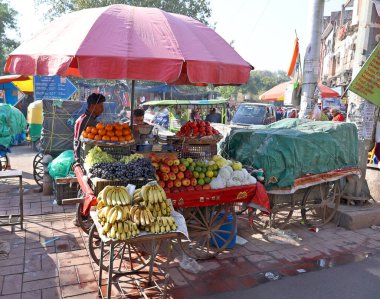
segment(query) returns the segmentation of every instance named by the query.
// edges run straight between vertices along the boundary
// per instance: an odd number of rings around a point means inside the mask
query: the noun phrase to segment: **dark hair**
[[[136,109],[133,111],[133,115],[136,117],[140,117],[144,116],[145,112],[143,109]]]
[[[102,94],[92,93],[87,99],[87,104],[88,106],[97,104],[105,102],[106,100],[105,96]]]

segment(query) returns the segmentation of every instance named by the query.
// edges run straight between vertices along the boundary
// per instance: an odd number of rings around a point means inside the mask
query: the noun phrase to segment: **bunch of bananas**
[[[165,192],[159,185],[155,184],[146,184],[148,185],[144,185],[141,189],[141,196],[145,202],[152,204],[165,201],[167,200],[166,194]]]
[[[124,206],[105,206],[100,208],[100,203],[105,201],[101,200],[98,204],[97,208],[97,214],[99,218],[111,224],[113,224],[117,221],[124,221],[129,219],[130,215],[130,208],[132,208],[128,205]]]
[[[122,205],[130,205],[132,204],[132,200],[130,195],[126,187],[122,186],[106,186],[98,195],[98,201],[101,200],[105,200],[107,204],[107,205],[111,206]]]
[[[128,220],[123,222],[116,222],[112,224],[111,223],[104,220],[100,222],[102,226],[102,231],[101,233],[106,235],[108,238],[122,240],[126,240],[139,234],[140,232],[136,224]]]
[[[130,219],[139,226],[142,226],[149,225],[155,221],[155,220],[152,214],[148,208],[147,208],[143,202],[137,205],[133,205],[130,210]]]
[[[137,188],[139,189],[135,189],[133,196],[133,203],[136,204],[137,204],[143,201],[143,199],[141,195],[141,188]]]
[[[171,207],[169,203],[168,203],[167,200],[160,202],[152,204],[150,203],[147,204],[147,207],[151,212],[154,218],[155,217],[166,216],[170,216],[171,214]]]
[[[166,217],[161,217],[159,216],[153,224],[145,226],[145,230],[148,232],[157,233],[163,233],[168,232],[172,230],[176,230],[177,229],[177,225],[173,217],[172,216]]]

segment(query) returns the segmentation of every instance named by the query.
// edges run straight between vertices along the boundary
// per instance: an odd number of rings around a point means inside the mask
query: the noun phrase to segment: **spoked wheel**
[[[282,229],[287,225],[293,214],[295,205],[295,199],[293,195],[294,194],[288,194],[286,195],[273,195],[273,200],[270,201],[273,202],[271,221],[271,226],[275,228]]]
[[[39,186],[42,187],[43,185],[43,178],[44,172],[43,165],[42,161],[44,156],[42,152],[38,152],[40,153],[37,153],[33,161],[33,175],[34,179]]]
[[[254,231],[259,233],[264,234],[267,229],[270,228],[271,214],[265,213],[255,208],[249,208],[248,211],[248,215],[249,223],[251,227]]]
[[[184,216],[186,220],[190,241],[183,239],[179,241],[184,252],[189,256],[196,259],[208,259],[216,256],[225,249],[233,238],[236,231],[236,216],[233,205],[214,205],[216,206],[187,208],[184,209]]]
[[[331,221],[335,215],[340,203],[341,191],[340,193],[339,179],[338,181],[330,182],[323,183],[319,185],[311,187],[305,195],[303,200],[301,212],[302,218],[304,223],[309,226],[315,227],[319,227]]]
[[[144,241],[136,243],[130,242],[132,243],[121,242],[115,245],[114,250],[113,274],[118,274],[122,275],[135,273],[148,265],[152,258],[150,253],[151,247],[151,241]],[[110,256],[110,245],[104,245],[103,264],[99,265],[100,257],[100,239],[95,224],[90,229],[88,243],[90,254],[95,263],[102,267],[102,269],[108,271]],[[158,250],[157,246],[154,250]]]
[[[7,155],[6,155],[2,157],[0,157],[0,171],[4,171],[8,169],[9,165],[9,159]]]
[[[84,216],[81,212],[83,205],[83,203],[78,203],[76,207],[76,219],[77,223],[82,230],[87,234],[89,234],[89,232],[93,224],[93,221],[90,215]],[[77,197],[80,198],[84,198],[84,195],[81,189],[80,191],[79,189]]]

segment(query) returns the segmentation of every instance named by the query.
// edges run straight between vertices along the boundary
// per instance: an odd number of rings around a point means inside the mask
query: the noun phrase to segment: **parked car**
[[[242,103],[238,108],[231,121],[231,125],[241,125],[245,126],[252,125],[264,125],[272,123],[276,121],[276,110],[275,106],[271,104],[261,103]]]

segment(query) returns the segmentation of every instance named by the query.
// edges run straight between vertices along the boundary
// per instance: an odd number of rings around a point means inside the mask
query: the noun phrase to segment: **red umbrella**
[[[267,91],[261,95],[260,95],[259,99],[262,100],[274,101],[279,100],[284,100],[285,91],[287,86],[293,84],[293,82],[292,81],[288,81],[280,84]],[[318,83],[318,88],[322,99],[323,98],[331,98],[340,97],[339,93],[324,85],[320,83]]]
[[[246,83],[253,67],[240,57],[234,49],[213,30],[192,18],[177,14],[169,13],[156,8],[146,8],[117,4],[106,7],[87,9],[68,14],[54,21],[28,41],[23,43],[9,55],[5,68],[6,72],[28,75],[50,75],[75,76],[85,78],[118,79],[147,80],[164,82],[172,84],[199,84],[236,85]]]

